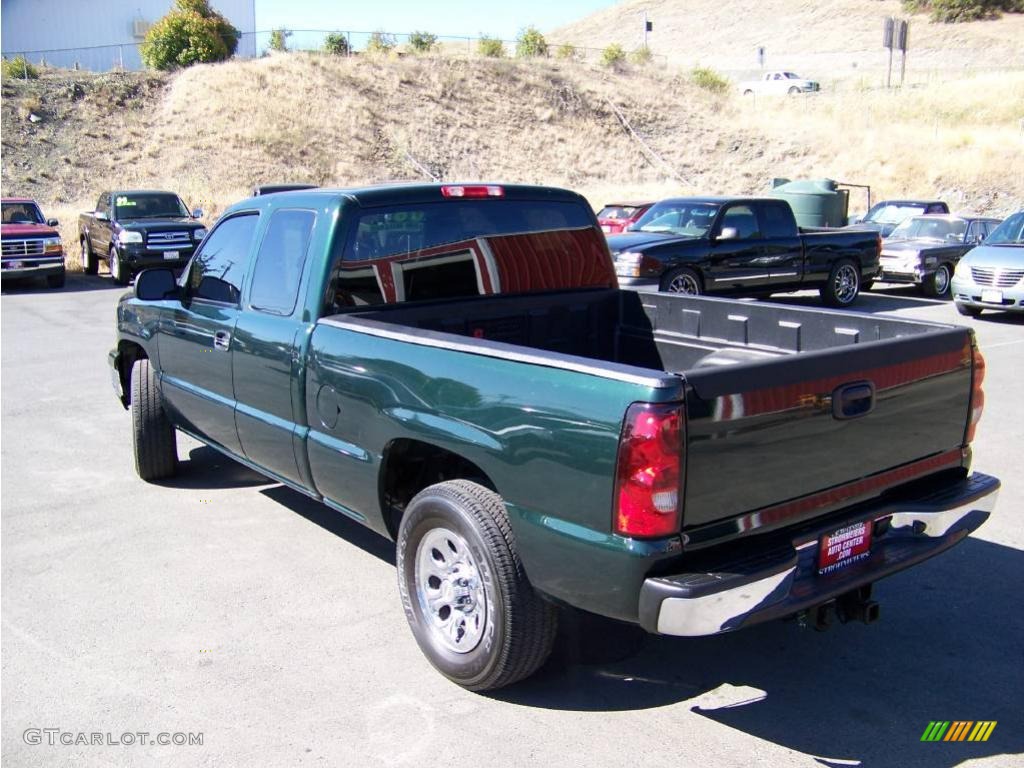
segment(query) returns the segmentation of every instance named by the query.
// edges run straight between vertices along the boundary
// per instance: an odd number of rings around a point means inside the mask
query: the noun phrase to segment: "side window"
[[[110,193],[102,193],[97,202],[95,211],[109,212],[110,202]]]
[[[793,238],[797,235],[792,214],[787,210],[786,205],[767,203],[759,206],[760,211],[761,231],[764,238],[771,239]]]
[[[756,215],[750,205],[735,205],[728,208],[716,229],[719,235],[724,228],[734,228],[737,232],[737,239],[752,239],[760,237]]]
[[[253,237],[258,218],[257,214],[244,214],[227,219],[218,224],[203,242],[200,249],[195,255],[190,265],[186,286],[187,293],[192,298],[231,304],[239,303],[240,290]]]
[[[249,304],[255,309],[268,313],[286,316],[291,314],[295,306],[306,255],[315,221],[315,212],[308,210],[277,210],[273,215],[256,257]]]

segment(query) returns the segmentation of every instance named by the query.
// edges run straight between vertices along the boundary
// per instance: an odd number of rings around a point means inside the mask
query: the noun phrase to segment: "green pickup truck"
[[[854,313],[619,289],[609,252],[590,206],[577,194],[546,187],[487,185],[401,185],[363,189],[294,191],[246,200],[231,207],[203,241],[179,280],[170,269],[145,270],[117,307],[117,344],[109,354],[114,390],[132,416],[135,468],[144,481],[166,479],[177,471],[177,430],[397,541],[398,588],[415,639],[436,669],[472,691],[499,688],[531,675],[550,654],[562,605],[637,624],[649,632],[683,636],[710,635],[794,614],[823,627],[833,619],[874,621],[879,611],[869,592],[873,582],[948,549],[982,524],[992,509],[1000,482],[970,470],[970,445],[982,407],[983,362],[970,329]]]

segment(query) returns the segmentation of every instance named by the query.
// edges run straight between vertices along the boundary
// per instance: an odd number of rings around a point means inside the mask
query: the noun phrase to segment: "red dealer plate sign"
[[[868,521],[848,526],[822,537],[820,541],[818,563],[818,574],[827,574],[842,568],[867,556],[870,549],[872,523]]]

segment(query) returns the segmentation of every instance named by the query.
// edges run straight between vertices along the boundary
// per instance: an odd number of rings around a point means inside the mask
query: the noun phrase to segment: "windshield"
[[[187,208],[177,195],[162,193],[143,193],[141,194],[118,194],[115,198],[115,215],[118,220],[148,218],[181,218],[190,216]]]
[[[797,74],[790,72],[783,73],[787,79],[801,79]]]
[[[923,239],[962,242],[967,228],[967,222],[961,219],[938,219],[926,217],[912,217],[905,220],[893,230],[889,237],[890,240],[913,239]]]
[[[598,219],[623,220],[631,218],[637,211],[639,207],[633,206],[615,205],[611,205],[603,208],[598,214]]]
[[[655,205],[642,216],[633,227],[632,231],[659,233],[667,233],[680,236],[698,238],[707,233],[719,209],[718,204],[706,203],[664,201]]]
[[[1008,245],[1019,246],[1024,245],[1024,211],[1015,214],[1009,217],[993,231],[984,241],[984,245]]]
[[[18,203],[2,203],[2,222],[5,224],[41,224],[45,223],[41,213],[38,208],[34,203],[26,202]]]
[[[925,206],[921,205],[899,205],[887,203],[880,203],[871,208],[863,221],[868,222],[873,222],[881,224],[896,224],[901,222],[908,217],[924,213]]]

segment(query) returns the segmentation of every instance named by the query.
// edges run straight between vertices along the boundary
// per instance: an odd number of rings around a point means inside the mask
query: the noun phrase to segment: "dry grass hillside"
[[[1024,136],[1021,131],[1024,74],[977,77],[894,92],[851,90],[798,98],[748,100],[733,93],[712,94],[691,83],[686,75],[657,68],[613,72],[578,62],[465,60],[439,57],[384,59],[289,54],[193,68],[172,76],[47,72],[37,81],[5,81],[2,102],[2,193],[36,196],[62,222],[65,238],[74,243],[77,212],[91,207],[99,190],[117,185],[173,188],[213,217],[259,182],[308,181],[326,185],[350,185],[393,179],[492,179],[560,185],[581,190],[596,207],[616,197],[657,197],[680,193],[750,193],[760,191],[773,176],[826,177],[871,184],[878,195],[943,195],[957,208],[1002,213],[1024,207]],[[627,120],[645,148],[622,125],[619,114]]]
[[[642,12],[646,11],[655,28],[648,41],[653,53],[666,56],[672,65],[691,66],[699,62],[736,75],[757,69],[756,49],[765,46],[768,68],[792,68],[827,83],[833,80],[866,79],[875,85],[883,75],[889,53],[882,46],[882,22],[886,16],[907,17],[898,0],[826,0],[800,3],[793,0],[761,0],[755,4],[739,0],[626,0],[551,33],[551,39],[576,45],[602,48],[615,41],[630,51],[640,45]],[[1024,14],[1008,14],[999,20],[952,24],[932,24],[924,14],[911,16],[908,80],[918,82],[954,76],[966,69],[1024,68]]]

